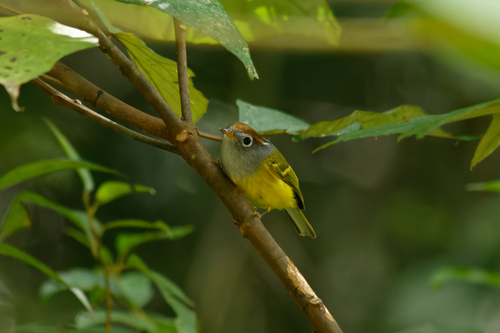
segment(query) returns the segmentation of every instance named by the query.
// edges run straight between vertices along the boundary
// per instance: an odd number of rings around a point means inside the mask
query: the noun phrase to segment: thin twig
[[[64,83],[57,79],[45,74],[43,74],[39,77],[45,81],[58,86],[69,90],[69,89]]]
[[[14,9],[10,8],[9,7],[2,4],[0,4],[0,9],[2,9],[8,12],[12,13],[16,15],[21,15],[24,14]]]
[[[141,134],[127,128],[115,122],[108,119],[83,105],[79,101],[71,99],[46,83],[40,79],[32,80],[39,88],[50,96],[54,103],[65,106],[108,128],[109,128],[118,133],[138,141],[170,152],[178,154],[177,148],[167,142],[161,141]]]
[[[222,141],[222,137],[206,133],[202,132],[198,132],[199,136],[203,138],[211,140],[220,142]]]
[[[174,17],[174,22],[175,36],[177,55],[177,67],[179,87],[182,116],[183,120],[192,123],[192,117],[190,101],[189,90],[189,81],[187,69],[186,39],[186,28],[181,21]]]

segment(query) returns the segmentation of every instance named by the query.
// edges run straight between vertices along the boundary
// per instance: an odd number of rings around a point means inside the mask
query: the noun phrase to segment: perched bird
[[[221,148],[221,157],[222,169],[235,184],[244,191],[246,199],[253,205],[270,211],[272,209],[285,210],[292,221],[298,234],[304,236],[317,237],[315,232],[302,212],[305,207],[303,197],[299,187],[299,181],[294,171],[277,148],[269,141],[261,137],[256,131],[246,124],[237,122],[226,128],[219,129],[224,133]]]

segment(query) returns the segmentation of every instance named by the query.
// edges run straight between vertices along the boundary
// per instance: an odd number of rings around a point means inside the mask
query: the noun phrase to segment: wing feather
[[[268,166],[268,170],[274,173],[292,188],[297,205],[302,211],[305,207],[303,197],[299,187],[299,183],[298,178],[295,173],[291,167],[286,161],[282,155],[278,152],[280,156],[276,162],[276,160],[267,162]]]

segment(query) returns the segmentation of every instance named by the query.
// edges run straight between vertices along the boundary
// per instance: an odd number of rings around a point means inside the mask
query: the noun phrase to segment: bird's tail
[[[315,237],[316,239],[316,234],[314,230],[302,212],[299,208],[289,208],[285,210],[288,215],[292,221],[297,232],[300,236],[309,236],[314,239]]]

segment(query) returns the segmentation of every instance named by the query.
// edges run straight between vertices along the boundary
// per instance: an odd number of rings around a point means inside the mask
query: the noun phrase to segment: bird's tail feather
[[[314,230],[302,212],[299,208],[289,208],[285,210],[288,215],[292,221],[297,232],[300,236],[309,236],[314,239],[315,237],[316,239],[316,234]]]

